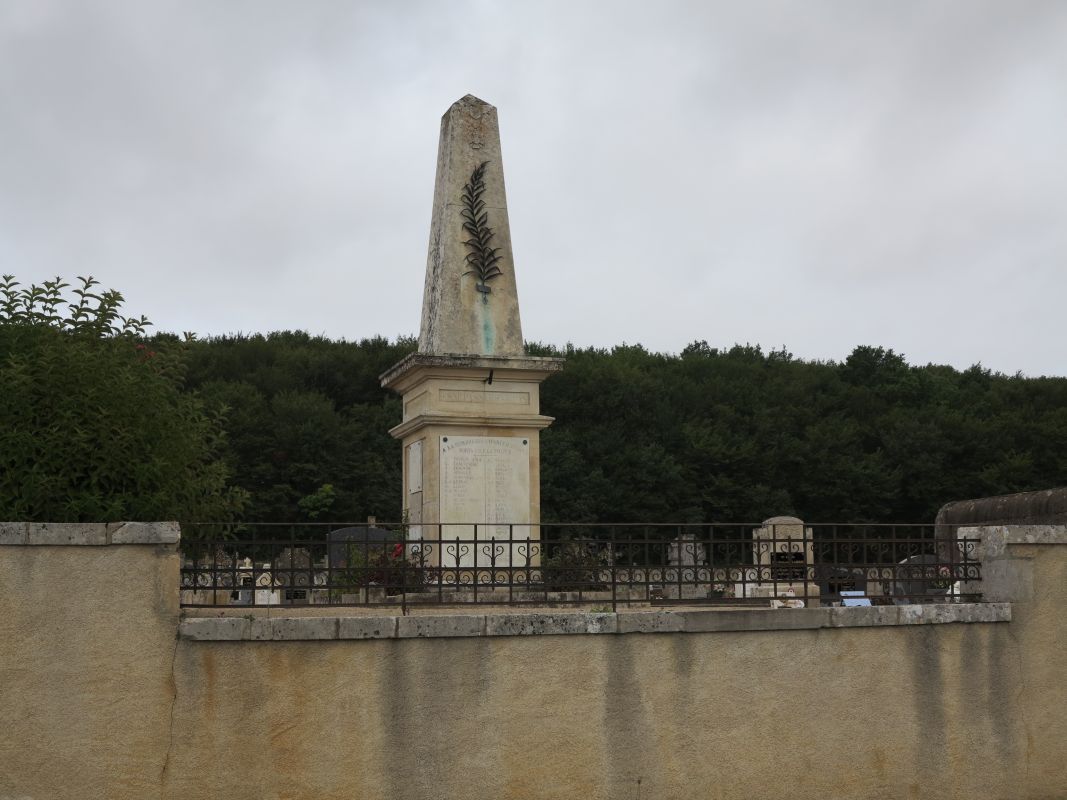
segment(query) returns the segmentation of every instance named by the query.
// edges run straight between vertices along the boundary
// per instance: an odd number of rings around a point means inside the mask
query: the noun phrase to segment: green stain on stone
[[[483,320],[483,341],[486,354],[492,354],[494,350],[494,343],[495,337],[491,317],[485,313]]]
[[[494,353],[495,343],[495,327],[489,303],[477,303],[477,307],[481,325],[481,329],[483,348],[483,354],[490,355]]]

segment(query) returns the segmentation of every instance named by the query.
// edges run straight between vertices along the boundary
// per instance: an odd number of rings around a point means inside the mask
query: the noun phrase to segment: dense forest
[[[676,356],[650,352],[638,345],[601,349],[528,345],[531,354],[566,357],[565,370],[542,385],[542,410],[557,420],[542,436],[542,508],[545,521],[757,521],[775,514],[794,514],[811,521],[930,522],[940,505],[950,500],[1062,485],[1067,477],[1067,378],[1028,378],[995,374],[976,365],[962,372],[946,366],[911,366],[892,350],[859,346],[842,363],[802,361],[785,352],[743,345],[721,350],[698,341]],[[400,400],[379,388],[378,375],[414,348],[414,339],[338,342],[295,331],[265,335],[220,337],[188,343],[187,385],[210,407],[225,406],[226,454],[233,484],[249,493],[244,518],[260,520],[399,518],[400,450],[386,430],[400,421]]]
[[[777,514],[794,514],[812,522],[927,522],[949,500],[1058,486],[1067,482],[1067,378],[1006,377],[975,366],[962,372],[946,366],[911,366],[892,350],[859,346],[842,363],[802,361],[785,352],[738,345],[723,351],[698,341],[676,355],[652,353],[637,345],[603,350],[528,344],[530,354],[566,357],[565,370],[542,385],[542,410],[557,419],[542,435],[542,516],[554,522],[754,522]],[[401,417],[400,400],[380,387],[378,376],[416,347],[413,338],[334,341],[300,332],[198,338],[145,333],[149,320],[121,315],[122,296],[82,277],[73,289],[59,279],[24,288],[11,276],[2,276],[0,294],[0,519],[66,521],[175,518],[184,521],[360,521],[371,514],[387,522],[400,519],[400,446],[387,432]]]

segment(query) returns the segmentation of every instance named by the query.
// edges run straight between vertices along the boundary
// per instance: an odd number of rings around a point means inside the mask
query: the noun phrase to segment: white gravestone
[[[492,562],[492,538],[505,542],[510,535],[516,540],[525,540],[530,534],[530,461],[528,440],[520,437],[488,437],[442,436],[440,446],[440,511],[443,567],[457,567],[455,538],[460,538],[458,566],[489,566]],[[495,566],[509,566],[514,558],[515,566],[523,566],[525,547],[515,546],[513,555],[507,546],[497,545]]]

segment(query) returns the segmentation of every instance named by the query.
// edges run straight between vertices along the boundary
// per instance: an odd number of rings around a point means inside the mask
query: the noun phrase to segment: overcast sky
[[[527,340],[604,346],[626,342],[675,353],[698,338],[719,347],[748,342],[810,358],[842,360],[859,343],[893,348],[915,363],[976,364],[1011,373],[1067,375],[1067,2],[957,0],[657,2],[313,2],[0,0],[0,270],[28,283],[90,273],[126,295],[128,312],[150,316],[158,329],[208,334],[298,329],[344,338],[418,333],[440,115],[468,91],[498,106],[518,285]]]

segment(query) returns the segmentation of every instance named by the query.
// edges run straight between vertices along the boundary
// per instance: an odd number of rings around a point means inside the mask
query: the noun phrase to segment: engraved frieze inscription
[[[454,403],[484,403],[484,392],[459,390],[440,389],[440,401]]]
[[[452,403],[465,403],[482,404],[486,403],[508,405],[530,405],[530,392],[494,391],[480,391],[441,389],[439,396],[441,401]]]
[[[499,404],[522,405],[530,405],[530,394],[527,392],[490,391],[485,393],[487,402]]]

